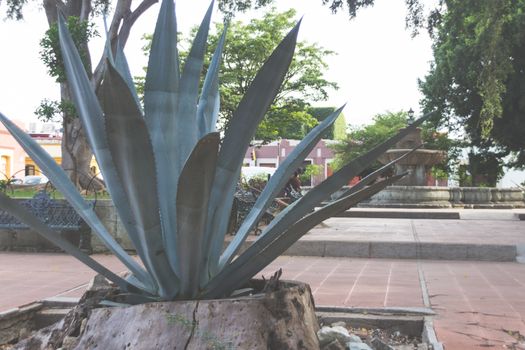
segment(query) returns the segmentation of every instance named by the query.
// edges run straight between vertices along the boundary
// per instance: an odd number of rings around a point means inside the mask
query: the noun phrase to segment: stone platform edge
[[[503,262],[516,261],[517,253],[517,247],[513,245],[477,244],[459,243],[417,242],[391,242],[337,241],[301,240],[297,242],[284,253],[284,255],[297,256],[365,258],[410,259],[443,260],[486,261],[492,261]]]

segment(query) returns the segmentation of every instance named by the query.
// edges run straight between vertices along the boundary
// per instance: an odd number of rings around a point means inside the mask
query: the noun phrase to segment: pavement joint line
[[[525,287],[525,284],[519,280],[517,279],[513,276],[507,271],[503,269],[502,269],[500,265],[496,265],[496,266],[498,269],[500,271],[518,284],[523,287]]]
[[[312,293],[313,294],[315,294],[319,288],[321,288],[326,281],[337,269],[342,263],[342,261],[339,261],[335,267],[330,271],[315,289]]]
[[[369,264],[369,260],[366,261],[366,262],[361,269],[361,270],[357,276],[344,302],[343,303],[345,306],[350,299],[350,298],[361,276],[362,276],[365,269],[368,265]]]
[[[481,277],[489,286],[502,302],[508,305],[512,311],[519,317],[517,318],[521,318],[520,314],[511,303],[508,302],[508,301],[494,285],[490,283],[490,282],[479,268],[479,266],[474,265],[473,267],[476,269]]]
[[[421,256],[421,243],[415,226],[414,221],[415,220],[410,220],[411,227],[415,243],[416,243],[416,259],[418,259],[419,260]]]
[[[298,280],[300,276],[312,267],[315,263],[315,262],[316,261],[312,262],[309,266],[302,270],[297,274],[293,277],[293,280]]]
[[[428,317],[424,317],[424,326],[423,335],[425,339],[426,337],[426,342],[432,344],[434,350],[444,350],[442,343],[439,341],[435,332],[433,321],[433,317],[426,316]],[[425,307],[433,311],[430,301],[426,280],[422,266],[422,262],[418,259],[417,263],[419,279],[420,283],[423,302]]]
[[[417,263],[419,279],[422,295],[424,306],[431,309],[431,305],[425,277],[424,274],[421,261],[419,260],[418,259]]]
[[[89,284],[90,283],[85,283],[83,284],[82,284],[64,291],[61,292],[53,296],[54,297],[60,297],[71,292],[73,292],[83,288],[86,288]]]
[[[470,300],[466,295],[464,288],[461,285],[458,279],[457,274],[454,273],[449,264],[447,264],[446,267],[453,279],[466,306],[468,306],[469,311],[472,312],[472,316],[475,322],[479,324],[481,320],[480,319],[479,314],[475,314],[476,311],[472,304]],[[481,332],[480,338],[486,341],[490,340],[486,335],[486,330],[482,327],[478,327]],[[472,263],[466,266],[470,266],[472,269]],[[455,331],[456,333],[461,334],[459,331]]]
[[[389,290],[390,286],[391,276],[392,276],[393,262],[391,262],[390,265],[389,269],[389,273],[387,281],[385,296],[383,304],[384,307],[386,307],[387,303]]]

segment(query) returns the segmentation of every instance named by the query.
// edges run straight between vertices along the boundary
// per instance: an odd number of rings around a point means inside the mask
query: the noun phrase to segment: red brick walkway
[[[437,313],[434,324],[439,341],[443,342],[447,350],[454,349],[508,349],[516,340],[516,331],[525,334],[525,265],[514,263],[430,261],[371,259],[355,259],[300,257],[281,257],[262,272],[267,276],[279,268],[283,267],[283,278],[301,280],[310,284],[317,304],[326,306],[391,307],[425,307],[422,286],[426,286],[431,306]],[[61,254],[26,254],[1,252],[0,257],[0,311],[56,295],[72,296],[81,294],[86,282],[93,276],[92,272],[69,256]],[[95,258],[115,271],[123,270],[122,266],[114,257],[99,255]],[[420,284],[420,276],[424,278],[424,283]]]
[[[317,305],[373,307],[424,307],[423,293],[427,293],[430,301],[430,306],[437,314],[434,324],[438,340],[444,344],[446,349],[508,349],[519,340],[519,334],[525,335],[525,265],[514,263],[443,261],[428,261],[373,259],[353,259],[298,257],[282,257],[265,270],[269,273],[282,265],[284,278],[297,279],[310,283]],[[421,288],[418,266],[420,267],[424,281],[425,291]]]

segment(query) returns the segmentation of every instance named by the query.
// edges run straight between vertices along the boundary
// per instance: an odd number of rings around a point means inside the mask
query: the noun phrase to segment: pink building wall
[[[244,162],[245,166],[260,166],[277,167],[293,150],[299,143],[299,140],[294,140],[282,139],[284,140],[275,141],[259,147],[251,147],[246,151]],[[334,158],[334,153],[328,146],[329,142],[334,142],[331,140],[320,140],[319,142],[308,155],[305,160],[310,162],[312,164],[323,166],[321,174],[312,178],[312,185],[314,186],[318,184],[331,174],[329,164]],[[252,159],[253,152],[255,152],[255,159]]]
[[[1,123],[0,124],[0,179],[4,180],[14,175],[18,178],[24,178],[24,173],[25,161],[26,153]],[[21,122],[16,120],[12,121],[21,128],[25,130],[25,125]]]

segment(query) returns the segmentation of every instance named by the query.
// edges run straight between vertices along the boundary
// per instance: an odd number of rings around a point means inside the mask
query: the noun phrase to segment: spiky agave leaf
[[[286,183],[293,173],[302,163],[306,157],[319,141],[323,135],[327,132],[329,127],[333,124],[345,106],[344,105],[332,113],[306,135],[305,137],[294,149],[279,166],[268,182],[236,234],[234,238],[221,257],[218,269],[222,269],[234,256],[238,251],[249,233],[255,226],[264,214],[266,210],[271,204],[273,200],[284,187]]]
[[[345,185],[348,181],[359,174],[382,154],[400,140],[431,116],[433,112],[424,116],[417,120],[412,124],[401,130],[394,136],[375,147],[371,150],[348,163],[323,182],[310,190],[301,198],[283,210],[264,230],[258,240],[271,241],[281,232],[319,205],[325,199]]]
[[[158,194],[164,244],[172,269],[178,273],[176,253],[176,224],[174,216],[176,212],[176,182],[184,163],[192,148],[188,143],[195,141],[186,139],[185,131],[191,136],[191,126],[187,119],[191,116],[185,116],[184,122],[178,120],[181,116],[174,115],[180,83],[179,60],[177,46],[177,26],[174,2],[170,0],[163,0],[161,6],[152,42],[144,90],[144,107],[146,121],[152,142],[155,155],[155,163],[158,185]]]
[[[69,32],[62,15],[58,17],[59,39],[66,75],[76,110],[82,122],[89,143],[94,154],[111,197],[122,223],[138,253],[141,254],[141,241],[138,232],[136,231],[134,219],[131,213],[128,200],[119,181],[107,143],[103,113],[96,95],[87,76],[85,69]],[[146,284],[152,285],[150,279],[146,274],[142,274],[139,278]]]
[[[124,80],[109,61],[102,87],[103,101],[105,108],[107,139],[116,170],[123,188],[129,201],[131,210],[135,218],[137,232],[142,240],[143,256],[144,262],[159,287],[160,296],[167,300],[174,298],[178,291],[177,277],[170,265],[163,242],[157,191],[154,154],[145,123]]]
[[[59,190],[78,213],[91,228],[109,250],[113,252],[123,263],[127,267],[137,276],[141,282],[149,288],[153,288],[153,284],[149,276],[122,248],[113,238],[108,232],[94,211],[90,204],[87,203],[78,192],[76,188],[67,175],[63,170],[45,150],[28,135],[20,129],[0,112],[0,120],[6,128],[22,147],[25,151],[47,176],[53,185]]]
[[[119,46],[114,62],[111,55],[103,86],[106,120],[62,18],[59,22],[60,41],[68,79],[77,109],[119,215],[149,273],[145,271],[118,246],[105,230],[77,192],[70,194],[72,185],[65,174],[41,148],[14,126],[13,133],[39,165],[90,225],[134,273],[128,282],[120,280],[61,241],[56,241],[98,271],[105,273],[123,288],[140,295],[130,294],[127,299],[133,303],[155,299],[198,298],[227,295],[283,252],[314,225],[337,212],[374,193],[397,178],[397,176],[351,194],[316,211],[310,211],[423,120],[418,121],[391,139],[344,167],[277,216],[253,245],[237,259],[231,262],[245,234],[260,217],[277,192],[336,116],[332,116],[307,137],[282,165],[265,190],[239,237],[219,262],[235,187],[246,149],[257,127],[277,93],[292,59],[299,23],[282,41],[258,73],[234,114],[220,150],[218,134],[208,134],[214,127],[218,111],[218,69],[225,36],[223,32],[206,77],[201,97],[197,99],[199,79],[210,21],[211,5],[203,20],[181,78],[176,43],[177,32],[173,0],[163,0],[154,35],[145,86],[145,120],[139,106],[125,58]],[[53,239],[53,233],[22,213],[24,221]],[[199,291],[200,283],[208,281],[210,276],[215,276],[205,286],[204,292]],[[0,205],[12,206],[10,200],[2,201],[0,197]],[[362,186],[373,178],[376,174],[364,179]]]
[[[119,41],[117,41],[116,47],[115,62],[115,67],[120,74],[124,79],[128,88],[131,93],[136,104],[138,109],[143,113],[142,109],[142,105],[140,102],[134,81],[130,71],[128,63],[122,47]]]
[[[211,275],[216,273],[218,264],[224,241],[233,200],[233,196],[245,153],[258,125],[276,96],[291,62],[295,48],[300,22],[287,34],[258,72],[232,117],[229,127],[226,131],[220,151],[215,178],[209,205],[206,236],[209,260],[208,264]]]
[[[420,145],[405,153],[371,173],[363,178],[356,184],[350,188],[343,192],[338,196],[334,200],[347,196],[362,189],[383,174],[390,168],[395,164],[412,154],[423,146],[423,144]]]
[[[197,133],[198,129],[196,127],[198,122],[195,118],[197,110],[199,84],[204,61],[204,56],[206,51],[208,35],[214,1],[212,1],[200,26],[195,37],[191,48],[185,63],[180,83],[180,89],[178,97],[176,115],[181,118],[187,118],[184,116],[191,116],[192,129],[191,131],[196,133],[194,137],[197,138]],[[194,146],[195,142],[189,146]]]
[[[187,161],[179,179],[177,198],[177,256],[179,260],[181,284],[180,298],[194,298],[197,294],[199,286],[199,280],[202,266],[206,261],[203,257],[203,244],[207,210],[208,203],[215,171],[220,138],[219,133],[210,133],[202,138],[197,144]]]
[[[297,201],[280,212],[263,231],[261,235],[239,258],[243,261],[247,261],[255,257],[258,253],[261,247],[266,247],[290,227],[300,220],[322,202],[322,200],[338,190],[350,179],[357,175],[389,148],[405,136],[424,121],[429,118],[432,113],[429,113],[404,129],[400,131],[395,135],[374,148],[365,154],[353,160],[320,184],[313,188]],[[218,276],[224,276],[220,273],[210,281],[210,284],[217,283]],[[227,264],[223,270],[227,270],[229,266]]]
[[[223,51],[228,24],[226,23],[224,26],[223,32],[218,43],[207,71],[197,109],[197,118],[199,125],[199,131],[201,136],[216,131],[216,125],[220,106],[219,83],[219,78],[218,78],[222,52]]]
[[[273,241],[262,244],[261,241],[257,241],[235,260],[210,281],[210,284],[203,290],[203,298],[215,298],[227,296],[236,289],[240,287],[285,251],[311,229],[321,222],[353,205],[354,205],[371,196],[404,176],[404,174],[388,178],[348,196],[342,198],[322,208],[307,215],[293,224],[288,228],[280,233]]]

